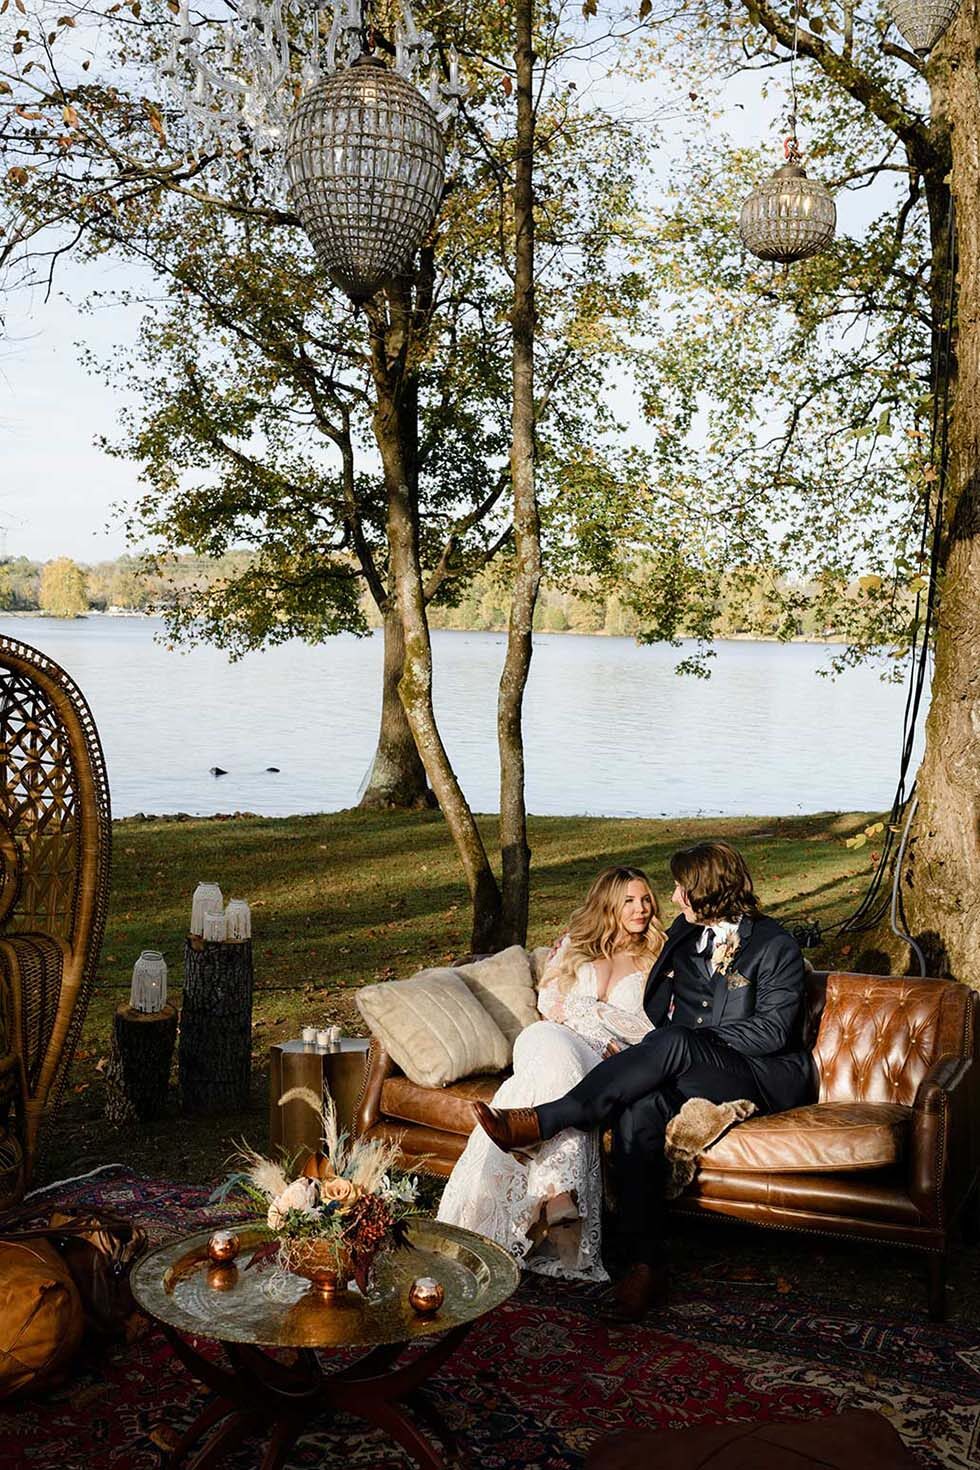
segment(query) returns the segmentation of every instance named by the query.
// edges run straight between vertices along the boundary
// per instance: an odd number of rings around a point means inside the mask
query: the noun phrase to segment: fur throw
[[[669,1165],[666,1193],[668,1198],[676,1198],[695,1178],[701,1153],[712,1145],[732,1126],[754,1114],[757,1110],[756,1105],[746,1099],[717,1104],[702,1098],[691,1098],[686,1101],[680,1110],[667,1124],[665,1138],[665,1156]]]

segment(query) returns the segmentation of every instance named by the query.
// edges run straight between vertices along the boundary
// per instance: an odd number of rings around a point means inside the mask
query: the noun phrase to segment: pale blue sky
[[[3,393],[0,411],[0,453],[4,470],[0,482],[0,540],[9,555],[45,559],[62,553],[88,563],[116,556],[127,549],[122,516],[113,506],[131,503],[137,492],[138,466],[106,456],[94,443],[98,435],[114,437],[124,397],[119,390],[91,375],[80,362],[80,341],[103,358],[119,353],[134,339],[139,323],[139,307],[103,307],[87,315],[75,305],[92,291],[133,286],[135,278],[113,264],[84,266],[70,260],[59,268],[51,298],[45,303],[42,292],[10,295],[5,306],[8,339],[0,363]],[[726,97],[726,127],[748,145],[772,139],[774,164],[779,144],[776,98],[761,102],[754,78],[742,77]],[[632,88],[629,102],[639,112],[655,113],[660,101],[652,87],[643,98]],[[662,156],[668,161],[671,147],[684,146],[676,131]],[[632,430],[641,441],[644,428],[634,412]],[[861,204],[852,196],[844,204],[845,217]],[[618,411],[629,414],[628,403],[616,402]]]

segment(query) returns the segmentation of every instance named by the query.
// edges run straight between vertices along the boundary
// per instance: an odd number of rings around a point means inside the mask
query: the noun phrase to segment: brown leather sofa
[[[980,1154],[980,996],[958,982],[815,972],[808,976],[808,1035],[819,1081],[819,1099],[814,1105],[741,1123],[703,1154],[695,1181],[672,1205],[680,1215],[719,1216],[817,1236],[849,1237],[921,1250],[929,1262],[929,1311],[934,1320],[944,1315],[946,1258],[950,1226],[958,1214],[972,1225],[976,1219]],[[473,1126],[469,1104],[474,1098],[491,1099],[504,1074],[474,1076],[439,1090],[416,1085],[399,1071],[377,1041],[373,1041],[357,1123],[362,1135],[400,1139],[403,1166],[447,1178]]]

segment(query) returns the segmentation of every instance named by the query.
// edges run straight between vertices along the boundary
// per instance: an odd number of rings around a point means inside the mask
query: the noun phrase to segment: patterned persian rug
[[[851,1407],[881,1410],[928,1470],[975,1470],[980,1462],[980,1332],[914,1321],[858,1320],[839,1305],[780,1295],[762,1275],[716,1272],[679,1280],[670,1309],[648,1325],[619,1329],[596,1319],[595,1291],[530,1278],[506,1305],[476,1326],[458,1353],[432,1381],[433,1396],[463,1442],[465,1462],[491,1470],[577,1470],[596,1437],[621,1428],[822,1416]],[[140,1340],[83,1370],[61,1389],[0,1413],[0,1466],[13,1470],[161,1470],[176,1436],[201,1407],[204,1392],[190,1378],[152,1327]],[[121,1167],[60,1188],[42,1198],[76,1207],[101,1206],[128,1213],[143,1222],[153,1243],[221,1220],[205,1189],[137,1178]],[[385,1437],[350,1418],[312,1426],[289,1459],[290,1468],[348,1466],[355,1470],[404,1470],[409,1461]],[[248,1444],[221,1463],[229,1470],[254,1470],[262,1456],[257,1444]]]

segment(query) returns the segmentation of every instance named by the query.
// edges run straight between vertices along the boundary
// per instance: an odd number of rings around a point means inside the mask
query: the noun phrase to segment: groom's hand
[[[608,1042],[603,1053],[603,1058],[607,1059],[615,1055],[624,1049],[624,1043],[616,1038],[611,1038]]]

